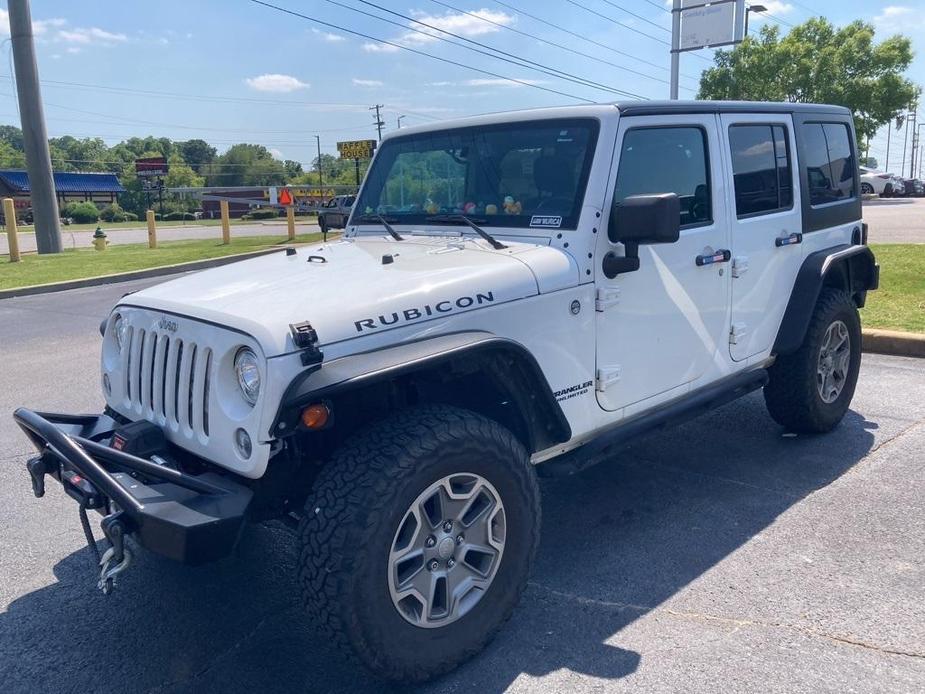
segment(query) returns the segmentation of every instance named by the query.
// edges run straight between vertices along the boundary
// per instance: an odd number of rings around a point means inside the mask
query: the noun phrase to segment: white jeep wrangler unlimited
[[[191,564],[232,553],[245,521],[279,518],[295,522],[301,544],[300,581],[308,611],[373,672],[390,679],[421,680],[449,670],[481,649],[509,617],[524,588],[539,539],[541,509],[535,474],[571,474],[620,444],[761,388],[772,418],[792,432],[827,432],[840,422],[853,396],[861,358],[859,308],[878,281],[878,265],[866,244],[852,115],[844,108],[816,105],[706,102],[637,102],[496,114],[396,132],[382,141],[342,238],[190,275],[124,297],[101,326],[104,415],[84,416],[16,411],[15,418],[40,452],[27,463],[37,497],[50,475],[77,501],[88,541],[96,551],[86,510],[97,509],[108,544],[101,561],[100,587],[106,592],[131,559],[130,543]]]

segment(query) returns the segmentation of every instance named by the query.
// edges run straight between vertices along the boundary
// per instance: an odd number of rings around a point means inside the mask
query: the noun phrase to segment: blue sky
[[[243,0],[161,0],[151,3],[117,0],[33,1],[33,17],[49,134],[103,137],[110,145],[129,136],[150,134],[180,139],[203,137],[221,150],[238,141],[260,142],[286,158],[310,163],[315,151],[315,135],[320,135],[323,151],[334,153],[336,141],[375,136],[369,105],[382,104],[386,130],[394,129],[401,114],[405,125],[489,111],[578,102],[573,96],[600,102],[623,98],[606,88],[652,98],[668,97],[670,18],[664,0],[391,0],[370,0],[374,4],[553,69],[598,83],[601,87],[574,84],[526,67],[513,65],[437,40],[429,29],[356,0],[269,0],[276,4],[340,27],[325,26]],[[884,35],[900,31],[912,37],[918,54],[909,76],[925,83],[925,0],[898,0],[894,3],[851,0],[763,1],[774,17],[752,15],[751,27],[778,21],[784,28],[821,13],[839,25],[860,18],[873,22]],[[700,71],[709,66],[709,50],[682,56],[681,98],[693,96]],[[0,122],[19,124],[7,59],[0,71]],[[344,28],[483,70],[474,71],[348,33]],[[885,158],[886,131],[873,142],[870,154]],[[903,132],[894,135],[890,164],[900,156]],[[0,17],[0,39],[9,36],[5,10]],[[397,24],[351,11],[348,6],[389,20]],[[586,54],[571,53],[536,38]]]

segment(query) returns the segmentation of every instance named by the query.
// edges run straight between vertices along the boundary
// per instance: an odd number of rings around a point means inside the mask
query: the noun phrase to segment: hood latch
[[[306,366],[318,364],[323,360],[323,352],[317,347],[318,337],[316,331],[308,321],[289,325],[295,346],[301,351],[301,358],[302,364]]]

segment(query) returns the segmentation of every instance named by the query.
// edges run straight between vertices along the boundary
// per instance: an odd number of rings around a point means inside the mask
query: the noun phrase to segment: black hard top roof
[[[842,116],[851,116],[850,110],[844,107],[834,105],[779,102],[688,100],[651,100],[647,101],[635,101],[617,102],[615,105],[622,115],[658,115],[704,113],[787,113],[836,114]]]

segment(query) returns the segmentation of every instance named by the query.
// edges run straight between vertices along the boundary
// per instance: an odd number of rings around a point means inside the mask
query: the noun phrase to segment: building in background
[[[119,194],[125,192],[116,175],[111,173],[62,172],[53,174],[54,182],[59,209],[68,203],[89,201],[101,207],[117,202]],[[20,211],[24,214],[32,208],[31,193],[27,171],[22,170],[0,170],[0,197],[9,197],[13,199],[19,217]]]

